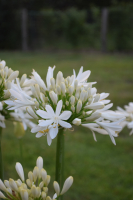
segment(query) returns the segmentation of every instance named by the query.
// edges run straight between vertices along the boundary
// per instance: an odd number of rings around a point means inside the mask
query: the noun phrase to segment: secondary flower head
[[[125,117],[125,119],[122,123],[121,121],[121,126],[124,128],[126,125],[130,130],[131,128],[130,135],[132,135],[133,133],[133,102],[128,103],[130,104],[124,106],[125,110],[119,107],[117,107],[117,113],[119,114],[123,114]]]
[[[71,186],[73,182],[73,178],[72,176],[68,177],[64,183],[62,190],[60,190],[60,186],[59,185],[55,180],[53,184],[55,192],[52,199],[48,194],[48,186],[50,182],[51,177],[49,175],[48,176],[46,171],[43,167],[43,161],[42,157],[38,157],[37,162],[36,160],[36,165],[33,170],[28,173],[28,178],[25,182],[24,173],[24,171],[22,166],[20,163],[16,163],[16,165],[15,167],[20,179],[16,180],[16,181],[10,178],[9,180],[5,180],[4,182],[4,184],[0,178],[0,198],[5,199],[13,200],[16,199],[16,200],[21,198],[23,200],[27,200],[32,199],[40,200],[50,199],[48,200],[56,199],[60,196],[67,192],[67,191]],[[2,193],[3,191],[5,194],[5,195]]]
[[[23,107],[23,108],[27,107],[32,117],[38,120],[37,126],[32,128],[30,132],[37,133],[36,137],[47,135],[48,146],[57,135],[59,130],[64,128],[69,130],[73,125],[79,126],[83,126],[89,128],[92,132],[95,140],[96,140],[95,131],[99,133],[108,134],[111,138],[113,143],[116,144],[113,138],[118,136],[118,134],[114,134],[112,125],[109,129],[102,124],[111,124],[118,121],[117,125],[119,125],[119,120],[124,118],[124,115],[120,113],[119,114],[113,111],[109,110],[114,104],[109,104],[110,100],[106,99],[109,95],[109,93],[97,93],[97,89],[92,85],[97,82],[87,82],[87,80],[90,75],[90,70],[83,72],[83,67],[81,67],[77,76],[75,70],[73,70],[73,75],[69,76],[65,78],[60,70],[57,74],[55,79],[53,74],[55,67],[49,67],[48,72],[46,76],[46,84],[37,72],[33,70],[31,78],[31,83],[33,83],[31,86],[31,96],[27,95],[20,85],[18,83],[17,91],[12,83],[10,91],[14,100],[10,99],[11,100],[5,102],[9,105],[9,110],[16,108]],[[121,129],[119,127],[118,133]],[[98,131],[103,130],[105,131]]]

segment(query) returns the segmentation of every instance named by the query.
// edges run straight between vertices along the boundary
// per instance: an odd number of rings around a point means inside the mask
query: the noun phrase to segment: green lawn
[[[116,140],[117,145],[115,147],[108,136],[103,136],[97,133],[97,142],[95,142],[89,129],[79,128],[75,128],[74,132],[65,131],[65,179],[71,174],[74,178],[74,183],[72,187],[64,197],[65,200],[79,200],[83,199],[88,200],[133,200],[133,169],[132,165],[133,161],[133,136],[129,136],[129,130],[125,128]],[[96,87],[99,93],[104,92],[109,92],[110,96],[109,97],[114,104],[114,108],[115,110],[117,105],[122,106],[133,100],[133,57],[129,55],[120,54],[108,55],[104,55],[96,53],[74,53],[70,52],[60,53],[50,53],[36,52],[32,53],[10,52],[0,52],[0,58],[6,60],[8,66],[15,70],[19,70],[21,75],[24,73],[31,74],[32,69],[35,69],[41,76],[45,80],[48,66],[56,65],[55,75],[60,69],[64,74],[64,76],[71,75],[74,67],[77,73],[80,67],[84,65],[84,70],[90,69],[91,71],[90,81],[97,81]],[[36,159],[40,154],[44,159],[44,167],[52,177],[50,193],[52,196],[52,181],[54,180],[55,160],[56,138],[52,143],[51,147],[47,146],[46,137],[36,139],[34,134],[30,133],[29,129],[23,139],[23,153],[25,174],[34,167]],[[5,178],[8,179],[10,177],[17,178],[14,166],[17,161],[20,161],[19,154],[19,141],[13,136],[13,125],[8,121],[7,126],[3,133],[3,153],[5,172]]]

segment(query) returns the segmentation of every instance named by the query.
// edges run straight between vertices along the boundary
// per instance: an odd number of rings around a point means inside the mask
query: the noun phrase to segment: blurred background
[[[81,66],[84,66],[84,70],[91,70],[89,81],[97,81],[96,87],[99,93],[106,92],[110,93],[109,99],[114,103],[113,109],[116,110],[117,106],[123,106],[133,101],[133,5],[132,1],[124,0],[120,1],[116,0],[101,1],[95,0],[91,1],[71,0],[51,0],[47,1],[41,0],[29,0],[25,1],[11,0],[0,0],[0,59],[6,60],[8,66],[15,70],[20,70],[20,75],[27,73],[29,77],[33,68],[41,75],[43,80],[46,80],[46,75],[48,66],[56,65],[55,74],[61,69],[65,77],[72,74],[72,69],[76,69],[77,74]],[[65,131],[65,179],[71,174],[74,178],[74,184],[64,197],[65,200],[77,200],[81,199],[92,200],[133,200],[133,136],[129,136],[129,131],[126,127],[116,139],[117,146],[113,145],[109,137],[96,133],[97,142],[95,142],[89,129],[79,128],[75,128],[74,132]],[[40,154],[44,159],[44,167],[52,177],[54,182],[55,162],[56,139],[53,140],[51,147],[47,146],[46,137],[38,139],[28,130],[22,140],[23,144],[23,164],[25,171],[25,175],[27,178],[27,172],[33,169],[35,165],[36,159]],[[7,127],[3,132],[3,154],[5,173],[5,179],[18,177],[15,171],[15,162],[20,161],[19,143],[18,139],[14,136],[13,124],[8,121]],[[53,195],[52,182],[50,184],[50,195]]]

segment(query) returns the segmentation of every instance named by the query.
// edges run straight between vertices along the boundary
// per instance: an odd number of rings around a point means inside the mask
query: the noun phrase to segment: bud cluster
[[[73,177],[71,177],[71,176],[67,178],[63,186],[62,191],[60,191],[60,187],[58,183],[55,180],[53,184],[55,192],[55,193],[52,199],[48,194],[48,186],[50,182],[50,178],[51,178],[43,167],[43,161],[42,157],[38,157],[37,162],[36,160],[36,165],[33,170],[28,173],[28,179],[25,181],[24,173],[22,165],[20,163],[16,163],[16,165],[15,167],[20,179],[16,180],[16,181],[10,178],[9,180],[5,180],[4,182],[4,184],[0,178],[0,190],[2,190],[5,194],[5,195],[0,191],[0,198],[4,199],[8,199],[12,200],[16,199],[29,200],[35,200],[33,199],[40,200],[49,200],[56,199],[60,196],[64,194],[71,186],[73,182]]]

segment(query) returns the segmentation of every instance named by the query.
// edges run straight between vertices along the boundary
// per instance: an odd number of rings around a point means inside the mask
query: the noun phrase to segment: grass
[[[133,136],[129,137],[129,130],[126,128],[121,132],[120,137],[116,139],[117,146],[114,146],[111,142],[109,136],[104,136],[96,133],[98,143],[94,141],[91,133],[88,129],[80,128],[75,128],[74,132],[65,131],[65,178],[71,175],[74,177],[74,183],[72,187],[64,197],[65,200],[76,200],[80,199],[93,200],[127,200],[133,200],[133,169],[132,165],[133,155]],[[75,68],[77,73],[79,69],[83,64],[84,70],[91,69],[91,76],[89,77],[89,81],[97,81],[96,87],[99,93],[104,92],[109,92],[110,96],[109,97],[114,104],[114,108],[115,110],[117,105],[122,106],[133,100],[133,57],[129,55],[121,55],[117,54],[111,55],[104,55],[96,53],[74,53],[70,52],[60,53],[51,53],[35,52],[31,53],[11,52],[0,52],[0,58],[6,60],[8,66],[15,70],[19,70],[21,75],[24,73],[31,74],[32,69],[35,69],[41,76],[45,80],[48,66],[56,65],[55,75],[60,69],[64,74],[66,76],[72,74],[72,69]],[[25,170],[25,174],[35,166],[36,159],[40,154],[44,159],[44,166],[48,173],[52,176],[52,180],[50,184],[50,194],[53,194],[52,189],[52,182],[54,179],[56,139],[52,141],[52,145],[48,147],[45,137],[38,139],[28,130],[22,140],[23,144],[24,163],[23,164]],[[3,153],[5,172],[5,178],[8,179],[9,177],[16,178],[18,177],[14,167],[16,162],[20,161],[19,150],[19,144],[18,139],[15,138],[13,134],[13,125],[9,121],[6,128],[3,133]]]

